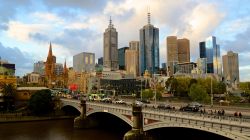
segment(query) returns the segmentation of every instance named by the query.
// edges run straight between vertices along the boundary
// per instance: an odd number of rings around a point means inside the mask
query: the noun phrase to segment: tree
[[[32,95],[28,103],[28,107],[31,112],[35,115],[41,115],[46,114],[52,111],[53,109],[53,105],[54,107],[52,99],[51,92],[50,90],[41,90],[39,91],[38,91]]]
[[[14,85],[12,83],[8,84],[4,83],[2,87],[2,91],[4,95],[4,100],[6,104],[7,111],[10,110],[12,110],[14,105],[14,100],[16,93],[16,89]]]
[[[217,85],[217,92],[214,93],[220,94],[224,94],[226,91],[226,87],[225,83],[222,82],[218,82]]]
[[[204,87],[198,84],[192,84],[191,88],[190,86],[190,91],[188,95],[189,95],[190,98],[194,101],[200,101],[205,102],[209,101],[209,97],[206,91],[205,89],[204,91]]]
[[[186,78],[182,77],[184,78],[177,78],[177,84],[178,82],[176,89],[176,94],[177,96],[186,97],[188,96],[189,88],[190,78]]]
[[[5,96],[14,97],[16,93],[16,89],[14,85],[12,83],[8,84],[4,83],[3,86],[3,90],[2,91],[4,95]]]
[[[152,90],[150,89],[146,89],[142,91],[142,98],[144,99],[148,99],[153,98],[154,95]]]

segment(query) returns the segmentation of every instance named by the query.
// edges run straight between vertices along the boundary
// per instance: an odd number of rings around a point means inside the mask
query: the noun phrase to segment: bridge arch
[[[81,112],[81,107],[79,103],[75,102],[62,102],[60,108],[62,108],[66,106],[70,106],[75,108],[76,109],[80,112]]]
[[[144,126],[144,131],[147,131],[160,128],[178,127],[183,128],[188,128],[192,129],[201,130],[207,132],[208,132],[222,136],[227,137],[225,138],[236,139],[249,140],[249,137],[245,136],[241,135],[243,134],[228,131],[226,130],[219,130],[209,127],[199,126],[182,123],[170,122],[159,122],[157,123],[149,124]]]
[[[103,113],[101,112],[106,113],[107,113],[115,116],[125,122],[130,126],[132,127],[133,123],[132,120],[131,120],[125,116],[121,114],[113,112],[113,111],[108,110],[94,109],[96,110],[87,111],[86,115],[87,117],[93,114],[98,113]]]

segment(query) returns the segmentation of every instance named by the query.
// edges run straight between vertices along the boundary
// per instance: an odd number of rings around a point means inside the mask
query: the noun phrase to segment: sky
[[[226,54],[230,50],[239,54],[239,59],[240,81],[250,81],[250,1],[248,0],[150,0],[0,0],[0,57],[10,62],[16,64],[16,75],[22,76],[33,71],[33,64],[38,61],[45,61],[47,56],[50,42],[52,43],[53,53],[57,58],[57,63],[64,63],[66,58],[68,66],[72,66],[73,56],[81,52],[90,52],[95,53],[96,60],[103,55],[103,33],[108,26],[110,15],[115,28],[118,32],[118,48],[128,46],[129,42],[133,40],[139,40],[139,29],[147,24],[147,13],[149,8],[151,15],[151,24],[158,28],[160,37],[159,41],[160,45],[160,63],[166,62],[166,37],[174,35],[180,38],[188,38],[190,41],[191,61],[195,62],[199,56],[199,42],[203,41],[210,36],[215,36],[217,42],[221,47],[221,56]]]

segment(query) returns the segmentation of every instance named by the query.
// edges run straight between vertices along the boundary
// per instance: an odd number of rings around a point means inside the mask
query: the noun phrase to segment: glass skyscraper
[[[146,70],[147,70],[152,74],[157,73],[159,69],[159,29],[150,24],[150,13],[148,13],[148,24],[146,25],[141,29],[140,30],[140,38],[139,57],[139,70],[140,76]]]
[[[216,37],[212,36],[211,36],[207,38],[205,42],[200,42],[200,58],[206,58],[207,64],[207,73],[212,73],[220,75],[222,74],[221,60],[220,57],[220,47],[217,43],[216,45]]]
[[[129,47],[124,47],[119,49],[118,50],[118,56],[119,70],[125,70],[125,52],[128,48],[129,50]]]

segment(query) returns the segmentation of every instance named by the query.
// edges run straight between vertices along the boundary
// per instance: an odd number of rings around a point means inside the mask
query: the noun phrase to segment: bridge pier
[[[81,100],[81,107],[82,111],[80,116],[76,117],[74,120],[74,128],[83,129],[91,128],[95,126],[95,122],[92,120],[88,118],[87,119],[86,112],[86,102],[85,100]]]
[[[146,134],[143,130],[143,122],[142,107],[140,106],[138,106],[134,104],[132,106],[132,119],[133,123],[132,130],[129,131],[124,135],[123,140],[152,140],[153,138],[147,135]]]

